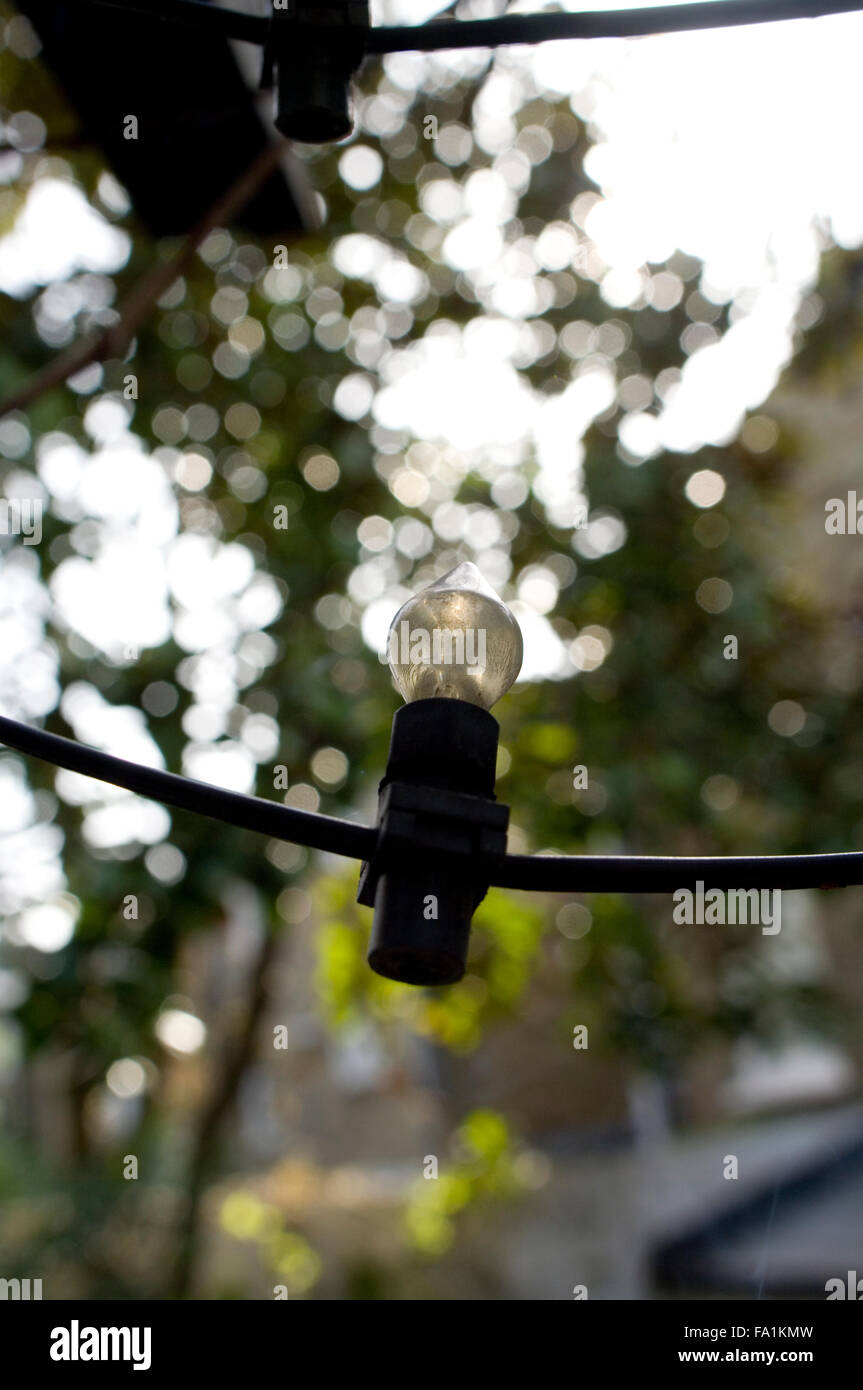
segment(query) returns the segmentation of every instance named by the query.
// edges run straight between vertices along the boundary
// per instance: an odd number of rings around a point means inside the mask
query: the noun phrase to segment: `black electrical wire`
[[[523,890],[557,892],[673,892],[702,880],[707,888],[782,889],[844,887],[863,883],[863,853],[854,852],[800,856],[689,858],[631,856],[593,856],[511,855],[477,864],[492,885]],[[298,810],[260,798],[234,793],[157,769],[148,768],[1,716],[0,741],[9,747],[61,767],[124,788],[155,801],[279,839],[355,859],[372,859],[378,842],[377,830],[332,817]]]
[[[340,819],[296,809],[260,798],[232,792],[158,769],[146,767],[4,717],[0,717],[0,741],[9,747],[74,772],[127,789],[146,798],[279,839],[352,858],[367,859],[373,854],[377,839],[375,830]]]
[[[511,14],[488,20],[432,20],[416,26],[374,26],[366,30],[365,50],[371,55],[402,51],[433,51],[463,48],[487,48],[573,38],[641,37],[654,34],[747,25],[852,12],[863,9],[863,0],[711,0],[707,3],[664,5],[635,10],[623,7],[613,11]],[[266,43],[271,27],[271,18],[225,9],[206,0],[84,0],[89,4],[100,5],[192,27],[261,45]],[[292,22],[288,15],[281,22],[287,30]],[[58,0],[39,0],[54,7]]]
[[[691,889],[701,880],[707,892],[711,889],[792,889],[845,887],[863,883],[863,853],[851,852],[797,856],[688,857],[509,855],[491,867],[490,882],[496,886],[525,890],[556,892],[594,892],[671,893],[679,889]]]
[[[863,9],[863,0],[713,0],[709,3],[656,6],[644,9],[567,13],[510,14],[490,20],[434,20],[419,26],[385,26],[371,28],[366,39],[366,52],[378,54],[407,50],[420,51],[491,47],[576,38],[633,38],[656,34],[739,26],[851,12]]]

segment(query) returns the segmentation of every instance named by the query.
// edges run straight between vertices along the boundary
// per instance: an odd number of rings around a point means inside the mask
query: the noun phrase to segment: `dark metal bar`
[[[79,7],[99,6],[152,17],[158,20],[192,27],[211,34],[218,33],[225,36],[258,44],[265,43],[269,27],[269,18],[251,15],[222,8],[205,0],[76,0]],[[58,0],[36,0],[47,8],[55,8]]]
[[[433,20],[418,26],[376,26],[366,32],[365,51],[371,55],[402,51],[433,51],[463,48],[489,48],[571,38],[640,37],[654,34],[739,26],[803,18],[814,18],[863,10],[863,0],[710,0],[698,4],[654,6],[646,9],[571,13],[515,14],[488,20]],[[84,3],[150,15],[155,19],[195,27],[261,45],[266,43],[271,19],[228,10],[201,0],[80,0]],[[57,0],[37,0],[50,6]]]

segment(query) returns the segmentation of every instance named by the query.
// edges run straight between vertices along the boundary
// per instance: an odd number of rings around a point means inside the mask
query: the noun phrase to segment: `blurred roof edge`
[[[250,165],[271,137],[256,108],[255,96],[243,78],[227,39],[161,23],[157,17],[116,10],[84,0],[16,0],[16,8],[30,20],[42,41],[42,56],[77,112],[85,135],[103,151],[117,177],[128,191],[141,220],[153,236],[181,235],[192,229],[225,190]],[[280,167],[257,192],[237,219],[237,225],[256,235],[279,236],[314,229],[320,222],[314,195],[299,161],[288,152]],[[127,116],[137,117],[138,138],[129,140],[124,133]]]

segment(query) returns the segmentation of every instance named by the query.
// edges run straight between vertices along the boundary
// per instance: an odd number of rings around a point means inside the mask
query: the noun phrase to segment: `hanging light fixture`
[[[274,125],[284,137],[310,144],[323,144],[344,140],[354,131],[352,79],[362,63],[369,24],[368,0],[285,0],[271,11],[270,29],[264,49],[261,86],[275,88]]]
[[[347,138],[353,129],[351,84],[365,57],[400,52],[425,52],[485,48],[575,39],[618,38],[765,23],[863,10],[863,0],[711,0],[710,4],[668,3],[564,13],[518,12],[485,19],[433,18],[419,25],[371,25],[368,0],[269,0],[269,14],[254,14],[202,0],[58,0],[21,0],[21,5],[38,20],[56,10],[74,38],[81,14],[86,19],[88,10],[112,10],[146,18],[161,41],[164,24],[219,40],[231,38],[263,47],[262,87],[275,89],[274,123],[281,135],[307,143],[329,143]],[[197,61],[208,121],[225,115],[207,102],[207,89],[220,91],[209,60]],[[202,137],[196,141],[206,154],[206,143],[218,152],[222,146]]]
[[[488,710],[513,684],[522,666],[523,646],[519,624],[472,564],[464,562],[409,600],[397,613],[389,631],[387,656],[396,685],[407,702],[394,716],[388,762],[379,790],[377,850],[361,873],[358,901],[375,909],[368,961],[379,974],[411,984],[450,984],[465,972],[471,917],[489,885],[477,871],[478,858],[505,855],[509,808],[496,803],[494,792],[499,726]]]

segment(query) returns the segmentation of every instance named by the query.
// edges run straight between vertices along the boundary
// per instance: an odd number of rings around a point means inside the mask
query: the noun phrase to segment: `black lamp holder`
[[[456,698],[431,698],[403,706],[394,716],[388,764],[379,788],[378,839],[373,857],[362,866],[357,901],[375,909],[368,960],[375,972],[403,982],[428,985],[453,983],[465,974],[471,917],[487,891],[489,881],[483,866],[505,856],[509,808],[495,801],[494,785],[499,726],[491,713]]]
[[[275,87],[275,126],[284,137],[310,144],[337,142],[349,137],[353,129],[351,79],[362,63],[370,20],[368,0],[287,0],[286,9],[273,9],[263,55],[261,88]]]

